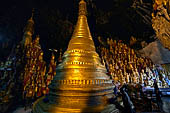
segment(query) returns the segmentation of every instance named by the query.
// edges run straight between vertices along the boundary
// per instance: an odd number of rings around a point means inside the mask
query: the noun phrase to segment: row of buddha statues
[[[158,86],[162,88],[166,88],[170,86],[170,77],[169,73],[164,70],[160,70],[149,58],[139,57],[141,56],[137,55],[134,49],[132,49],[125,44],[120,41],[113,40],[108,38],[107,41],[107,45],[106,47],[100,46],[99,49],[103,65],[105,65],[110,75],[114,81],[114,82],[118,82],[122,85],[126,83],[138,84],[142,84],[146,86],[147,87],[153,87],[154,81],[156,80],[158,84]]]

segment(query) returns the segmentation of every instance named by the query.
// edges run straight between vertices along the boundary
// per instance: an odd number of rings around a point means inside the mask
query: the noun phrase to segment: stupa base
[[[59,105],[61,104],[57,104],[56,102],[56,104],[48,102],[44,102],[44,98],[46,97],[43,97],[39,99],[34,103],[33,108],[33,113],[119,113],[119,112],[118,108],[117,110],[114,104],[110,104],[105,106],[104,105],[96,106],[88,106],[80,107],[79,105],[77,106],[76,106],[72,107],[74,106],[68,107],[70,106],[64,107]]]

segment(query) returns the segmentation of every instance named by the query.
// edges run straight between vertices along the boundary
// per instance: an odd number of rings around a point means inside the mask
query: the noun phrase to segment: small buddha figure
[[[136,84],[139,84],[140,82],[140,77],[138,75],[136,78]]]
[[[38,97],[42,96],[42,92],[41,85],[40,83],[38,84],[39,86],[37,94],[37,98]]]
[[[162,88],[162,83],[159,79],[159,77],[157,77],[156,80],[159,88]]]
[[[60,54],[58,60],[59,63],[62,62],[62,49],[60,49]],[[104,56],[104,58],[105,58],[105,57]]]
[[[118,53],[121,54],[122,53],[121,50],[121,44],[118,49]]]
[[[42,61],[43,59],[43,52],[41,52],[39,56],[39,60]]]
[[[165,80],[167,84],[167,86],[169,86],[170,88],[170,81],[168,77],[168,74],[166,78],[165,79]]]
[[[119,67],[117,63],[116,62],[115,67],[118,71]]]
[[[164,72],[163,70],[161,74],[163,78],[166,78],[165,70]]]
[[[49,94],[49,89],[46,85],[46,94]]]
[[[120,79],[119,79],[122,86],[125,82],[125,79],[123,75],[121,69],[120,72]]]
[[[143,62],[143,68],[146,68],[147,66],[146,62]]]
[[[154,81],[153,80],[148,78],[148,86],[151,87],[153,86]]]
[[[33,57],[34,56],[34,52],[32,50],[31,53],[30,57]]]
[[[117,75],[116,75],[114,79],[115,82],[118,82],[119,79]]]
[[[123,50],[124,56],[128,55],[127,54],[127,52],[125,48]]]
[[[143,81],[144,77],[143,79],[143,73],[140,73],[140,83],[143,84],[144,84],[144,79]]]
[[[129,52],[128,54],[128,59],[129,63],[131,61],[131,57]]]
[[[25,48],[28,47],[28,46],[31,42],[32,41],[28,38],[25,38],[25,43],[24,44]]]
[[[129,69],[132,70],[133,70],[133,66],[130,62],[129,64]]]
[[[33,88],[31,88],[33,87],[29,88],[27,95],[28,98],[32,98],[33,96]]]
[[[131,74],[133,75],[132,78],[134,84],[138,83],[137,82],[137,78],[135,74],[136,73]]]
[[[130,75],[129,78],[131,85],[133,82],[133,74],[131,73],[128,74]]]
[[[37,59],[34,59],[33,62],[33,64],[36,64],[37,63]]]
[[[38,90],[38,87],[37,83],[36,83],[34,91],[35,91],[35,95],[36,94]]]
[[[151,87],[154,87],[154,80],[153,79],[149,80],[151,81]]]
[[[148,78],[144,80],[144,83],[147,88],[148,85]]]
[[[140,77],[139,73],[137,68],[135,66],[135,73],[137,77]]]
[[[102,62],[102,63],[105,67],[105,62],[103,57]]]
[[[46,83],[47,81],[47,85],[49,85],[50,84],[52,79],[52,75],[48,75],[47,78]]]
[[[40,38],[39,35],[37,35],[34,41],[34,43],[36,46],[40,46],[39,42]]]
[[[152,80],[155,79],[155,76],[154,76],[152,71],[149,69],[149,76]]]
[[[35,65],[32,65],[32,70],[30,71],[34,71],[32,72],[36,71],[36,69]]]
[[[42,91],[43,95],[46,95],[46,86],[44,82],[42,85]]]
[[[128,65],[128,63],[126,59],[124,62],[126,62],[124,64],[126,65],[124,66]]]
[[[131,50],[128,46],[127,50],[129,55],[130,55],[131,51]]]
[[[110,44],[112,47],[114,43],[112,38],[111,37]]]
[[[122,85],[125,84],[126,84],[126,78],[127,77],[123,76],[122,81]]]
[[[113,53],[113,48],[114,47],[110,46],[110,52]]]
[[[131,49],[131,54],[132,56],[136,53],[134,53],[134,49]]]
[[[31,50],[33,46],[33,43],[31,42],[28,48],[28,50]]]
[[[146,80],[147,79],[147,75],[145,74],[144,69],[142,69],[143,79]]]
[[[113,43],[114,48],[115,48],[117,43],[115,39]]]
[[[112,65],[114,65],[115,61],[114,62],[113,56],[111,61]]]
[[[27,51],[26,55],[29,59],[30,57],[30,51]]]
[[[130,82],[129,78],[130,74],[126,73],[125,72],[126,79],[126,83],[129,83]]]
[[[38,54],[37,55],[38,52],[34,50],[34,59]]]

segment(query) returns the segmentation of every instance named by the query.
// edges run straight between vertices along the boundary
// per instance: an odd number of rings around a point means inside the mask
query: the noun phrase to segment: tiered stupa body
[[[96,52],[93,40],[88,26],[86,14],[87,14],[86,7],[86,3],[82,0],[81,0],[79,4],[79,15],[77,24],[71,39],[67,50],[63,56],[63,62],[57,66],[57,73],[55,77],[50,86],[50,91],[48,96],[42,98],[36,102],[35,102],[33,110],[34,113],[77,113],[88,112],[92,113],[97,112],[95,113],[102,112],[111,113],[116,111],[114,105],[107,104],[106,99],[113,98],[113,90],[114,86],[113,86],[112,82],[106,74],[106,68],[101,64],[99,56]]]

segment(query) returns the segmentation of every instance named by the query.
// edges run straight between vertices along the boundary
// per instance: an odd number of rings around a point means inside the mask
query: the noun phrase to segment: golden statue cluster
[[[29,98],[36,99],[44,95],[48,94],[49,90],[48,86],[51,82],[51,81],[56,73],[56,66],[55,57],[53,53],[51,59],[48,69],[48,72],[46,69],[46,63],[43,59],[43,52],[41,49],[39,42],[39,36],[37,36],[35,40],[28,45],[27,44],[26,53],[26,64],[23,72],[21,75],[23,82],[24,88],[23,97],[24,99]]]
[[[31,44],[27,46],[28,48],[26,54],[26,59],[27,59],[23,74],[24,75],[20,77],[23,77],[24,85],[24,94],[25,92],[24,98],[28,97],[32,97],[32,98],[41,96],[43,92],[44,94],[46,89],[47,90],[48,87],[46,86],[45,81],[46,64],[44,60],[43,62],[43,53],[41,49],[40,50],[39,41],[39,37],[35,37],[37,38],[32,42],[34,43],[29,43]]]
[[[49,89],[48,87],[51,82],[53,79],[56,73],[56,62],[54,61],[55,57],[53,54],[48,68],[48,71],[46,71],[46,64],[44,60],[43,59],[43,53],[40,49],[35,47],[31,49],[33,49],[33,53],[32,51],[30,55],[28,51],[27,58],[27,63],[25,67],[23,74],[22,72],[23,78],[23,83],[24,89],[23,94],[23,98],[25,101],[29,101],[33,99],[38,99],[40,97],[49,93]],[[36,51],[35,53],[36,49],[39,49],[37,52]],[[32,45],[33,47],[34,45],[34,44]],[[30,104],[29,102],[28,104]]]
[[[20,44],[24,52],[22,53],[26,55],[21,55],[24,56],[24,63],[25,61],[24,69],[21,74],[20,78],[23,82],[23,99],[29,101],[31,100],[29,99],[36,99],[44,95],[48,94],[49,90],[48,86],[56,73],[56,66],[55,57],[53,53],[51,59],[49,66],[47,71],[46,67],[46,63],[43,59],[43,52],[39,43],[40,38],[38,34],[35,39],[35,40],[32,41],[32,36],[34,32],[33,28],[34,24],[33,17],[33,13],[32,16],[29,20],[24,30],[24,34],[23,39]]]
[[[109,74],[112,78],[116,84],[120,84],[121,87],[124,84],[128,84],[137,85],[142,84],[146,87],[154,87],[154,81],[156,80],[158,84],[158,87],[162,88],[166,88],[168,87],[168,83],[165,81],[168,79],[170,79],[170,77],[166,71],[162,71],[158,71],[156,67],[151,60],[152,59],[137,56],[136,52],[131,48],[127,45],[120,41],[118,41],[107,38],[107,47],[109,48],[103,47],[99,47],[99,51],[101,54],[102,61],[105,66],[107,67]]]
[[[64,54],[62,59],[62,63],[58,65],[56,75],[53,80],[49,87],[50,89],[49,95],[41,98],[36,102],[34,103],[33,110],[34,113],[80,113],[85,112],[96,113],[104,111],[108,112],[112,112],[114,113],[118,112],[113,105],[107,103],[108,99],[112,98],[114,97],[113,92],[114,84],[113,86],[112,81],[108,75],[106,75],[106,71],[105,67],[101,63],[101,61],[98,54],[96,53],[94,43],[88,26],[87,19],[86,14],[87,16],[86,3],[84,0],[81,0],[79,4],[79,14],[77,23],[71,39],[68,46],[67,50]]]

